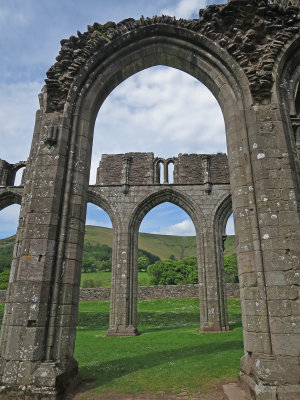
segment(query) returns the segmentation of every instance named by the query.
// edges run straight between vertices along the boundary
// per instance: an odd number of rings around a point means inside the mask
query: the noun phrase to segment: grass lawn
[[[79,308],[79,314],[75,356],[79,364],[80,375],[85,379],[93,381],[93,392],[112,392],[133,394],[147,392],[155,393],[162,390],[168,393],[178,393],[183,390],[189,393],[209,390],[211,386],[219,380],[236,379],[239,371],[239,360],[243,353],[240,300],[228,299],[228,303],[230,332],[222,333],[198,333],[199,327],[199,308],[198,299],[168,299],[164,300],[138,301],[138,329],[142,335],[135,337],[106,337],[109,313],[109,302],[81,302]]]
[[[109,288],[111,287],[111,272],[99,271],[98,272],[92,273],[90,272],[81,274],[81,282],[80,286],[84,288],[84,281],[88,280],[92,280],[96,283],[96,287],[100,287]],[[141,286],[149,286],[150,284],[149,279],[150,281],[150,279],[149,275],[145,272],[138,272],[138,285]]]

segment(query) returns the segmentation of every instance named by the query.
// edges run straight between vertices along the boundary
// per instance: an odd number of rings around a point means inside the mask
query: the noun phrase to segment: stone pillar
[[[299,194],[293,170],[293,154],[289,151],[283,125],[277,113],[278,105],[259,105],[256,110],[254,129],[249,129],[249,142],[252,172],[254,177],[254,186],[244,187],[243,190],[232,187],[234,193],[233,204],[237,237],[237,247],[243,318],[243,329],[245,353],[241,361],[241,369],[240,380],[256,400],[266,399],[295,400],[300,396],[299,380],[300,374],[299,354],[300,354],[300,266],[299,252],[300,243],[298,198]],[[239,179],[241,169],[237,166],[231,175]]]
[[[203,177],[203,182],[205,186],[205,192],[208,194],[210,194],[212,189],[211,186],[210,166],[210,156],[208,155],[204,155],[202,159]]]
[[[80,264],[84,231],[85,209],[88,180],[88,170],[85,169],[85,185],[77,172],[71,174],[73,162],[77,162],[76,156],[83,163],[85,151],[80,154],[75,154],[74,142],[70,141],[70,133],[68,125],[62,115],[39,112],[36,119],[34,138],[23,196],[6,304],[1,333],[0,352],[1,391],[13,392],[17,395],[24,394],[33,399],[44,397],[56,399],[57,393],[64,390],[77,373],[77,364],[73,357],[75,340],[80,277],[81,269]],[[56,143],[47,143],[48,129],[54,124],[57,128],[58,135]],[[80,146],[82,138],[78,137],[76,142]]]
[[[164,176],[164,184],[168,184],[169,183],[168,168],[168,164],[165,159],[163,166]]]
[[[215,247],[215,241],[214,232],[207,231],[203,233],[199,239],[198,246],[199,274],[199,286],[200,308],[200,331],[208,331],[212,332],[223,331],[228,331],[227,320],[226,305],[224,305],[224,297],[220,285],[220,278],[217,263]]]
[[[138,334],[137,329],[137,255],[135,249],[137,249],[137,235],[131,234],[128,224],[124,220],[119,224],[118,233],[114,238],[116,249],[116,259],[113,265],[112,271],[111,292],[110,320],[109,325],[108,336],[134,336]]]
[[[127,155],[123,155],[122,158],[123,166],[122,171],[122,175],[121,179],[122,189],[124,194],[127,194],[129,190],[129,179],[130,169],[130,165],[132,161],[132,157]]]

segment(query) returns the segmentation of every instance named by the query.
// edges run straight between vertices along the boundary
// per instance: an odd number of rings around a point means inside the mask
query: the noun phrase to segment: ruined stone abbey
[[[137,334],[136,315],[137,293],[137,237],[140,223],[147,212],[157,205],[167,201],[178,205],[190,215],[196,227],[199,271],[200,331],[224,331],[228,329],[223,272],[222,250],[225,225],[230,213],[234,213],[243,321],[244,352],[238,381],[254,400],[296,400],[300,398],[300,226],[299,222],[300,92],[300,11],[297,1],[232,0],[225,4],[210,6],[199,12],[199,19],[185,20],[164,16],[135,20],[130,18],[118,23],[94,24],[85,32],[61,41],[61,50],[54,64],[47,73],[46,83],[39,96],[40,108],[37,112],[31,149],[21,186],[14,186],[14,173],[26,163],[11,164],[0,161],[0,209],[14,203],[22,203],[0,343],[0,363],[1,389],[5,396],[17,396],[25,392],[32,399],[57,399],[77,375],[77,363],[73,356],[75,342],[86,206],[89,201],[101,207],[110,215],[114,230],[113,263],[109,335],[133,335]],[[151,153],[132,153],[103,156],[98,169],[96,185],[88,185],[94,123],[100,107],[112,90],[123,81],[135,73],[154,65],[165,65],[185,71],[206,85],[218,100],[225,119],[228,154],[206,155],[184,154],[165,160],[156,157]],[[173,180],[170,176],[170,164],[174,165]]]

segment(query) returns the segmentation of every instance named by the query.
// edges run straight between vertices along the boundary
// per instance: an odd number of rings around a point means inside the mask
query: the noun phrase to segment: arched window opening
[[[169,184],[173,184],[174,182],[174,162],[172,161],[171,160],[168,164],[168,182]]]
[[[139,277],[139,283],[143,282],[148,285],[172,285],[194,283],[198,282],[197,274],[177,276],[175,276],[171,270],[169,275],[164,276],[157,275],[155,271],[161,267],[168,269],[168,262],[171,269],[181,262],[186,263],[191,262],[194,269],[197,271],[197,256],[195,227],[189,215],[181,208],[169,202],[165,202],[155,207],[146,214],[140,226],[138,243],[139,251],[138,263]],[[158,263],[156,268],[152,267],[157,261]],[[150,264],[152,271],[147,271]],[[182,265],[183,270],[186,265]]]
[[[160,184],[164,184],[164,166],[163,162],[159,162],[158,165],[158,170],[159,182]]]
[[[24,184],[23,180],[23,176],[25,169],[25,167],[21,167],[23,168],[18,169],[16,173],[15,178],[14,186],[19,186]]]
[[[232,212],[227,221],[225,230],[226,234],[223,238],[224,240],[224,259],[225,279],[226,283],[239,283],[238,276],[238,268],[237,264],[236,245],[235,237],[234,222],[233,216]]]
[[[110,218],[106,212],[98,206],[88,202],[87,209],[84,244],[82,262],[81,287],[84,288],[110,287],[111,280],[112,260],[113,234],[112,224]]]
[[[173,293],[174,298],[169,300],[162,325],[166,329],[177,327],[183,324],[182,320],[184,320],[184,324],[197,327],[199,326],[199,302],[197,288],[195,285],[195,298],[191,299],[187,298],[183,299],[178,297],[174,294],[179,292],[181,285],[194,284],[198,284],[198,270],[196,234],[194,224],[188,214],[181,208],[176,205],[169,202],[164,202],[150,210],[143,219],[139,229],[138,244],[138,282],[139,286],[153,286],[147,290],[152,290],[154,294],[162,290],[171,298]],[[147,331],[147,321],[144,320],[144,313],[138,314],[138,322],[139,332],[143,333]],[[177,312],[181,311],[185,304],[189,304],[189,313],[183,313],[179,319]],[[138,310],[142,308],[143,302],[138,300]],[[171,289],[176,287],[177,285],[178,289]]]
[[[8,206],[0,211],[0,290],[6,290],[8,286],[9,278],[13,256],[13,252],[15,244],[16,234],[18,224],[20,209],[20,204],[13,204]]]
[[[94,185],[96,178],[96,171],[102,154],[117,154],[129,152],[153,152],[155,156],[167,159],[175,156],[179,153],[203,153],[207,154],[221,152],[226,153],[225,125],[221,109],[215,98],[206,86],[190,75],[174,68],[159,65],[144,70],[133,75],[117,86],[106,99],[99,110],[95,125],[90,177],[90,183]],[[199,131],[204,133],[199,135]]]

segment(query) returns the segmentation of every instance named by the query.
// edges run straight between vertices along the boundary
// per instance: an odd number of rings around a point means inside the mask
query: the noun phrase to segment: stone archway
[[[227,302],[225,283],[224,264],[224,258],[223,254],[224,250],[224,242],[226,237],[225,232],[227,222],[229,217],[232,213],[232,203],[231,196],[226,196],[217,206],[217,207],[213,214],[214,221],[213,222],[215,239],[215,250],[216,254],[217,274],[218,290],[220,294],[219,296],[220,300],[220,313],[222,320],[222,324],[225,330],[229,329],[228,325]]]
[[[1,190],[0,188],[0,210],[1,210],[13,204],[21,204],[23,192],[22,188],[21,190],[20,190],[13,188],[12,188],[8,190],[7,189]]]
[[[126,295],[128,304],[126,305],[127,313],[124,315],[124,309],[119,310],[115,307],[111,315],[108,334],[113,336],[126,334],[130,335],[137,334],[137,265],[138,243],[138,236],[140,224],[147,213],[156,206],[165,202],[169,202],[176,205],[184,210],[191,218],[195,226],[197,237],[201,236],[201,232],[200,224],[205,225],[205,220],[201,216],[201,211],[188,195],[182,193],[176,189],[165,188],[159,189],[142,198],[128,216],[127,223],[125,227],[126,235],[128,239],[126,246],[128,249],[128,270],[127,274],[122,268],[118,272],[119,277],[116,276],[114,280],[120,285],[122,281],[120,277],[125,273],[130,280],[127,286],[127,291]],[[112,303],[118,302],[121,305],[123,293],[119,291],[117,286],[112,286]],[[197,255],[199,260],[199,252],[203,257],[203,237],[202,239],[202,249],[200,244],[197,239]],[[206,310],[206,296],[202,293],[200,305]],[[122,324],[122,314],[126,319]],[[202,313],[202,318],[208,317]],[[207,288],[202,287],[202,292]],[[126,251],[124,246],[123,253]],[[204,266],[202,262],[202,270]],[[125,283],[122,284],[125,288]]]
[[[165,16],[138,20],[128,19],[118,24],[92,25],[87,32],[63,41],[58,61],[48,72],[48,78],[41,97],[41,108],[37,114],[33,145],[28,162],[18,235],[20,244],[14,263],[1,338],[0,359],[3,390],[19,392],[25,386],[29,396],[43,392],[54,399],[58,391],[63,389],[77,372],[77,365],[73,357],[79,284],[75,279],[82,253],[84,217],[88,198],[88,181],[94,123],[99,108],[112,89],[129,76],[145,68],[160,64],[180,69],[196,77],[210,89],[220,104],[225,119],[233,210],[239,242],[237,248],[242,302],[245,355],[242,360],[241,379],[255,399],[275,398],[286,399],[299,396],[299,363],[295,348],[300,349],[299,320],[299,202],[299,163],[292,146],[292,125],[286,112],[288,108],[286,96],[279,94],[293,58],[289,49],[299,50],[299,10],[290,6],[285,10],[265,0],[238,1],[232,0],[226,5],[212,6],[200,11],[200,20],[178,20]],[[35,279],[31,278],[33,268],[36,274]]]

